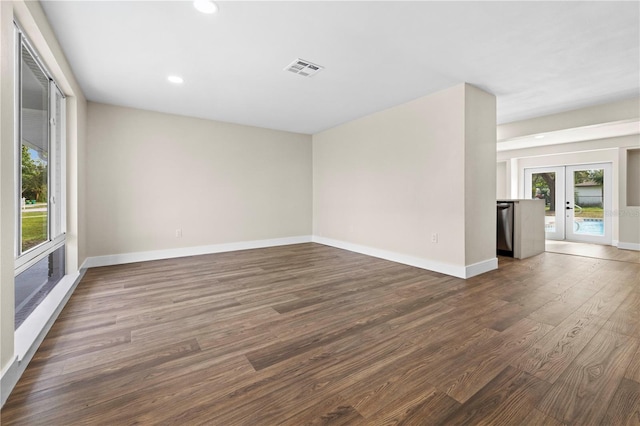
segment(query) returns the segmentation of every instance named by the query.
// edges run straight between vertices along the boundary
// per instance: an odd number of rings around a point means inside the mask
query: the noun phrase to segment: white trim
[[[619,241],[617,240],[612,240],[612,241],[611,245],[615,247],[618,247],[619,245]]]
[[[465,279],[497,268],[497,258],[490,259],[468,266],[459,266],[411,256],[394,252],[351,243],[317,236],[312,236],[313,242],[367,255],[399,263],[441,273],[452,276]]]
[[[634,243],[618,242],[618,243],[617,247],[620,249],[629,250],[640,251],[640,243]]]
[[[298,236],[291,237],[183,248],[92,257],[86,259],[80,271],[72,275],[67,275],[56,285],[45,299],[15,332],[15,359],[4,368],[0,380],[0,406],[4,404],[38,348],[72,294],[88,267],[104,266],[144,261],[252,249],[313,242],[351,251],[461,278],[469,278],[498,268],[497,257],[463,267],[410,256],[393,252],[317,236]]]
[[[60,244],[64,244],[64,229],[55,229],[54,222],[56,216],[66,210],[65,198],[55,191],[57,179],[62,179],[60,183],[61,192],[64,193],[63,186],[66,182],[62,178],[66,173],[66,164],[61,156],[65,154],[65,135],[64,128],[66,128],[65,113],[66,105],[63,101],[60,103],[61,121],[62,130],[60,140],[55,140],[55,131],[52,119],[57,111],[55,101],[56,92],[65,98],[48,68],[27,35],[14,18],[14,23],[17,33],[14,41],[16,45],[15,88],[16,103],[14,107],[17,112],[15,116],[15,137],[14,146],[16,151],[14,161],[19,166],[21,162],[23,107],[20,94],[22,86],[22,61],[21,56],[24,49],[29,54],[48,82],[46,92],[48,97],[47,116],[47,149],[50,164],[53,160],[53,166],[49,164],[47,168],[47,197],[46,202],[48,214],[47,231],[47,240],[25,252],[21,252],[22,230],[21,219],[24,212],[20,202],[16,203],[15,268],[17,275],[31,266],[45,256],[57,249]],[[20,172],[20,167],[17,167],[15,179],[16,202],[22,199],[21,191],[22,179]],[[60,177],[56,174],[55,159],[60,156],[61,162],[59,171]],[[53,196],[59,196],[60,200],[56,202],[51,201]],[[65,219],[65,215],[61,215],[61,219]]]
[[[52,241],[48,241],[52,244],[42,244],[42,249],[38,249],[37,254],[34,253],[34,256],[22,262],[18,260],[15,261],[15,266],[14,275],[16,276],[25,271],[60,248],[64,246],[66,242],[66,235],[63,234],[58,237]]]
[[[313,238],[309,235],[301,236],[239,242],[218,244],[203,246],[189,247],[142,252],[138,252],[90,257],[86,259],[82,266],[82,269],[93,267],[107,266],[130,263],[174,258],[217,253],[262,248],[311,242]]]
[[[465,266],[465,278],[470,278],[493,270],[498,269],[498,258],[492,258],[470,265]]]
[[[532,188],[533,174],[550,173],[555,173],[555,203],[556,207],[555,222],[555,231],[546,231],[545,225],[545,239],[554,240],[564,240],[566,233],[565,207],[566,195],[565,188],[566,190],[566,170],[565,166],[553,166],[551,167],[541,167],[523,168],[524,174],[521,198],[526,199],[532,199]]]
[[[25,320],[15,332],[14,337],[14,349],[15,359],[2,373],[0,380],[0,393],[1,405],[3,405],[28,365],[33,356],[72,294],[84,274],[84,270],[70,275],[65,275],[46,297]]]
[[[464,267],[411,256],[403,254],[337,240],[316,236],[305,235],[301,236],[220,244],[172,249],[89,257],[84,262],[81,269],[148,261],[199,255],[280,246],[313,242],[404,264],[465,279],[499,268],[497,258],[492,258]]]
[[[45,298],[24,321],[15,331],[15,347],[14,352],[17,357],[19,362],[22,362],[38,337],[51,319],[57,317],[56,310],[63,307],[67,297],[71,295],[72,291],[80,280],[80,272],[70,275],[65,275],[51,290]]]
[[[575,191],[574,172],[590,169],[602,169],[604,178],[603,191],[604,191],[603,204],[604,212],[613,211],[613,185],[612,172],[613,166],[612,162],[604,162],[602,163],[590,163],[565,166],[565,194],[574,194]],[[608,245],[612,245],[612,237],[613,231],[612,218],[607,215],[603,217],[604,222],[603,235],[574,233],[573,226],[575,222],[574,197],[566,195],[566,204],[573,208],[565,211],[565,239],[569,241],[591,243]]]
[[[20,367],[17,356],[15,356],[13,361],[7,364],[3,370],[0,379],[0,407],[2,407],[8,398],[11,392],[17,383],[22,373],[19,367]]]

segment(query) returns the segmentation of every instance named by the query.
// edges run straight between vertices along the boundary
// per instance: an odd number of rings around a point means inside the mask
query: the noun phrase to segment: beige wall
[[[87,193],[86,164],[88,108],[88,102],[82,97],[72,97],[67,99],[67,110],[72,111],[71,115],[67,114],[67,128],[72,135],[67,134],[67,204],[72,207],[67,210],[67,237],[76,238],[75,244],[67,244],[68,247],[75,247],[77,251],[71,257],[67,264],[67,269],[74,271],[81,267],[88,255],[86,208]]]
[[[524,136],[594,125],[627,121],[632,120],[637,120],[640,115],[640,101],[637,97],[619,101],[544,116],[500,125],[497,130],[497,141]]]
[[[629,194],[627,190],[640,191],[640,139],[637,144],[629,148],[620,149],[620,179],[621,183],[620,192],[620,197],[619,220],[620,226],[619,243],[621,247],[640,249],[640,206],[633,201],[628,200]],[[632,166],[631,171],[628,165]],[[627,155],[631,151],[631,156]]]
[[[624,191],[626,203],[623,203],[627,206],[640,206],[640,147],[637,148],[624,150],[622,153],[621,163],[625,163],[625,173],[624,177],[626,181],[626,190]]]
[[[509,195],[507,181],[507,161],[497,161],[496,182],[496,199],[505,199],[510,198]]]
[[[0,173],[2,177],[2,185],[0,189],[0,232],[2,243],[0,247],[0,316],[1,320],[0,339],[0,364],[3,371],[14,358],[14,257],[15,213],[16,203],[14,189],[14,140],[13,136],[14,110],[13,76],[14,58],[13,18],[17,20],[66,96],[67,110],[67,274],[76,273],[79,266],[85,259],[84,235],[80,235],[84,226],[82,219],[84,214],[82,210],[84,190],[82,167],[84,159],[86,101],[82,92],[48,23],[39,3],[31,1],[0,1],[1,58],[2,78],[0,88],[0,117],[2,133],[0,156]]]
[[[320,237],[406,255],[439,263],[464,267],[473,261],[495,258],[495,98],[469,85],[463,84],[348,123],[313,136],[313,159],[314,235]],[[480,250],[477,256],[464,252],[467,246]],[[483,232],[469,232],[471,227],[486,227]],[[438,233],[438,243],[431,243],[432,233]],[[477,153],[485,149],[489,151],[476,158]],[[471,210],[477,210],[477,215],[470,214]]]
[[[467,84],[465,88],[464,124],[465,136],[464,144],[465,160],[462,170],[452,170],[448,172],[444,181],[439,182],[446,182],[447,177],[455,173],[464,173],[465,179],[465,245],[465,266],[485,261],[496,257],[496,202],[494,190],[496,186],[496,101],[495,96]]]
[[[87,162],[87,227],[89,256],[119,254],[306,235],[311,235],[311,136],[93,103],[89,103]],[[176,229],[182,229],[182,237],[176,238]]]

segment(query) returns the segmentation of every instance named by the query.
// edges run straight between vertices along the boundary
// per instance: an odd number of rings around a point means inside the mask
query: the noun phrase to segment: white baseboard
[[[171,249],[142,252],[127,253],[101,256],[90,257],[86,259],[82,266],[83,269],[93,267],[107,266],[130,263],[174,258],[217,253],[262,248],[312,242],[312,237],[308,235],[306,236],[300,236],[229,243]]]
[[[612,240],[612,241],[611,245],[615,247],[618,247],[619,243],[619,241],[617,240]]]
[[[634,243],[618,242],[617,247],[620,249],[629,250],[640,251],[640,244],[638,243]]]
[[[351,251],[461,278],[469,278],[498,268],[497,257],[467,266],[460,266],[443,263],[393,252],[317,236],[298,236],[283,238],[232,243],[193,247],[92,257],[87,258],[83,264],[80,272],[65,276],[54,288],[44,300],[15,332],[15,359],[1,371],[0,384],[0,406],[4,405],[5,402],[56,319],[62,310],[84,274],[85,268],[199,255],[313,242]],[[639,247],[629,249],[640,250],[640,245],[635,245]]]
[[[13,361],[6,365],[1,374],[0,381],[0,407],[4,406],[4,405],[10,394],[13,389],[17,383],[24,369],[20,369],[21,366],[16,355],[13,360]]]
[[[86,259],[82,266],[83,269],[94,267],[107,266],[130,263],[190,256],[243,250],[313,242],[372,256],[461,278],[469,278],[492,270],[497,269],[497,258],[492,258],[472,265],[460,266],[443,263],[393,252],[322,237],[308,235],[264,240],[259,240],[202,246],[171,249],[90,257]]]
[[[45,298],[25,320],[15,332],[14,337],[14,360],[2,372],[0,379],[0,407],[4,404],[37,350],[83,276],[84,271],[64,276],[60,282],[54,286],[50,293]]]
[[[34,311],[15,332],[14,360],[5,367],[0,378],[0,406],[4,404],[38,348],[78,284],[87,268],[136,262],[242,250],[279,246],[311,242],[311,236],[298,236],[282,238],[183,248],[93,257],[87,258],[83,264],[80,272],[65,276],[52,290],[42,303],[38,305]]]
[[[465,266],[466,272],[465,278],[470,278],[493,270],[498,269],[498,258],[493,258],[480,262],[470,265]]]
[[[464,279],[472,277],[491,270],[497,269],[498,265],[497,258],[490,259],[472,265],[464,266],[453,265],[434,261],[370,247],[317,236],[313,236],[312,241],[318,243],[387,260],[432,271],[441,273]]]

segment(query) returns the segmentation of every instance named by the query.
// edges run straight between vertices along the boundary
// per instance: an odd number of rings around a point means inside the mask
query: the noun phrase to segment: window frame
[[[48,69],[27,36],[18,23],[14,21],[15,82],[14,93],[14,147],[15,155],[14,162],[16,166],[15,177],[15,208],[16,212],[14,246],[14,277],[23,272],[53,252],[66,244],[66,97],[53,78]],[[47,240],[22,253],[22,157],[22,52],[23,48],[27,50],[42,73],[48,80],[47,140],[49,157],[47,167]],[[53,226],[54,218],[58,218],[59,227]],[[59,192],[51,190],[59,186]],[[59,111],[59,119],[56,121],[56,115]],[[59,96],[59,106],[55,103]]]

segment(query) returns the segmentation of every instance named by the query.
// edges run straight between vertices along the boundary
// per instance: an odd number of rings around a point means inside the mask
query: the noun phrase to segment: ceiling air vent
[[[305,77],[311,77],[325,68],[321,66],[302,59],[298,58],[288,65],[284,70],[292,72]]]

